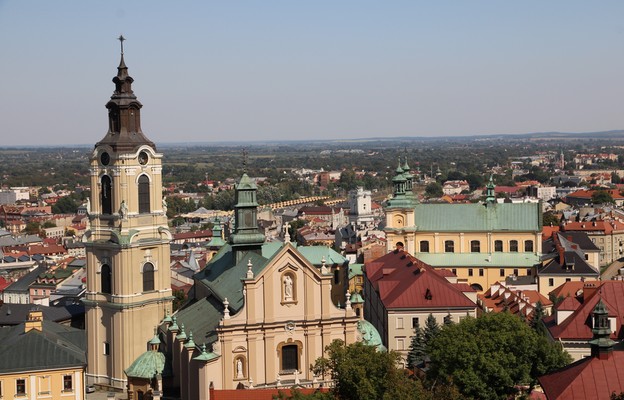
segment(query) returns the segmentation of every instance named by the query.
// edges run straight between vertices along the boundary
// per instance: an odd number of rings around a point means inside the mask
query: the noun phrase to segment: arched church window
[[[112,182],[110,176],[104,175],[101,179],[101,196],[102,214],[112,214]]]
[[[154,265],[151,263],[146,263],[143,267],[143,292],[151,291],[154,290]]]
[[[100,274],[101,276],[101,292],[107,294],[111,294],[112,290],[112,274],[110,266],[107,264],[103,264],[105,265],[102,265]]]
[[[150,213],[150,185],[149,178],[145,175],[141,175],[138,180],[138,193],[139,213]]]

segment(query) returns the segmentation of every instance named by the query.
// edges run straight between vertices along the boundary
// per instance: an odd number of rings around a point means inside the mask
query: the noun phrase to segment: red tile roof
[[[590,284],[599,285],[600,281],[594,280],[589,280],[585,281],[572,281],[566,282],[553,290],[549,293],[557,297],[567,297],[571,296],[573,297],[577,295],[583,288],[585,284]]]
[[[279,398],[280,392],[288,398],[291,396],[291,388],[277,389],[245,389],[223,390],[217,390],[210,388],[210,400],[271,400],[275,398]],[[316,393],[317,391],[324,392],[328,392],[330,389],[318,389],[302,388],[297,391],[304,395],[310,395]]]
[[[610,234],[614,231],[620,231],[624,230],[624,223],[616,220],[605,221],[603,220],[599,220],[597,221],[592,221],[572,222],[566,223],[564,227],[564,231],[594,231],[603,232],[606,234]]]
[[[590,340],[593,336],[590,325],[591,317],[593,310],[600,298],[609,311],[609,317],[616,317],[615,329],[617,330],[611,334],[611,339],[617,340],[622,338],[624,333],[622,326],[624,322],[624,281],[605,281],[599,286],[589,287],[586,282],[583,292],[582,305],[560,324],[548,327],[552,336],[554,339],[583,340]]]
[[[403,251],[395,250],[365,265],[367,277],[379,293],[382,302],[387,309],[406,308],[475,308],[476,304],[463,294],[461,290],[438,273],[434,268]]]
[[[583,400],[587,399],[598,400],[604,399],[608,400],[613,392],[618,394],[624,391],[624,352],[620,351],[614,351],[607,359],[600,359],[596,357],[588,357],[580,360],[556,372],[538,378],[541,386],[549,400]]]

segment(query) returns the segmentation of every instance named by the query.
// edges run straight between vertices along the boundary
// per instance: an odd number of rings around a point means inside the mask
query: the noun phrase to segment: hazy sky
[[[0,0],[0,145],[93,144],[106,134],[108,114],[104,106],[110,97],[120,53],[116,36],[125,35],[125,57],[138,99],[143,103],[142,126],[148,137],[156,142],[384,137],[393,136],[437,136],[555,131],[574,132],[624,129],[624,1],[612,1],[382,1],[296,0],[219,1],[49,1]]]

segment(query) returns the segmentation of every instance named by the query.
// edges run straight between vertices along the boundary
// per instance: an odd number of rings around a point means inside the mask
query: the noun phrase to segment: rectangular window
[[[413,319],[412,317],[412,328],[415,329],[417,327],[419,327],[419,319],[418,317],[414,317]]]
[[[468,276],[473,276],[473,270],[474,269],[470,268],[468,270]]]
[[[484,276],[484,269],[480,268],[482,269],[479,269],[479,276]]]
[[[429,251],[429,241],[428,241],[422,240],[424,241],[420,241],[420,252],[423,252],[428,253]]]
[[[73,389],[73,376],[71,375],[64,375],[63,378],[63,391],[72,391]]]
[[[16,382],[16,395],[21,396],[27,395],[26,394],[26,380],[24,379],[17,379]]]
[[[519,271],[518,269],[514,269],[513,272],[513,273],[515,276],[519,276]]]
[[[587,254],[584,255],[586,262],[589,258],[589,255]]]
[[[287,345],[282,347],[282,371],[291,371],[298,370],[298,345]]]
[[[516,240],[511,240],[509,243],[510,248],[509,251],[512,252],[518,252],[518,241]]]
[[[504,277],[505,275],[505,269],[501,268],[499,271],[500,275],[500,277]]]
[[[532,271],[531,268],[527,268],[526,270],[526,274],[527,276],[531,276],[532,275]]]
[[[471,252],[475,253],[479,253],[480,251],[480,241],[476,240],[472,240],[470,243],[471,248]]]
[[[403,318],[401,317],[397,317],[396,322],[396,329],[403,329],[404,325],[403,324]]]
[[[103,345],[103,354],[108,356],[110,353],[110,344],[108,342],[104,342]]]
[[[495,252],[502,252],[503,250],[503,244],[502,240],[497,240],[494,242]]]
[[[549,278],[548,282],[549,286],[552,286],[550,287],[554,286],[554,280],[553,278]]]
[[[571,278],[566,278],[566,282],[570,282],[571,280]]]
[[[453,268],[452,271],[452,272],[456,277],[457,275],[457,269]]]
[[[453,253],[454,251],[454,241],[450,240],[448,240],[444,242],[445,244],[445,252],[449,253]]]
[[[525,246],[525,252],[533,252],[533,241],[531,240],[525,240],[524,244]]]
[[[405,348],[405,342],[404,338],[397,338],[397,350],[404,350]]]

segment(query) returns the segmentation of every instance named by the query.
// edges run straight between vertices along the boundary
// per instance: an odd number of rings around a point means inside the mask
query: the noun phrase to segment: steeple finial
[[[118,39],[120,42],[121,52],[122,57],[124,53],[123,43],[126,39],[122,36],[124,35],[120,35],[118,38]]]
[[[247,173],[247,159],[248,153],[246,149],[247,148],[243,148],[242,152],[243,158],[243,172],[246,173]]]

